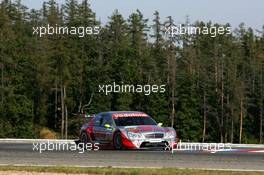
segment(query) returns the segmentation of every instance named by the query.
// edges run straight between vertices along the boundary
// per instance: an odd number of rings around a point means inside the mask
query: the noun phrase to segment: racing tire
[[[122,137],[120,132],[119,132],[117,133],[116,133],[113,140],[114,146],[115,149],[118,150],[123,150],[124,147],[123,146]]]
[[[82,132],[81,137],[81,141],[79,142],[83,143],[83,145],[88,145],[86,144],[90,142],[90,141],[89,137],[86,132]],[[86,146],[83,147],[85,148]]]

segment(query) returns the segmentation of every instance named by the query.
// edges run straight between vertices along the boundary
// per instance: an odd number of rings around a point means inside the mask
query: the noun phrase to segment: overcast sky
[[[116,8],[126,18],[133,12],[138,9],[144,14],[145,18],[152,20],[153,18],[153,14],[155,10],[159,11],[162,21],[164,21],[166,16],[172,16],[176,23],[184,23],[187,15],[188,15],[192,23],[197,20],[207,21],[211,20],[211,21],[223,24],[227,23],[231,24],[233,28],[237,27],[241,22],[245,23],[247,27],[252,27],[255,29],[261,29],[264,24],[264,0],[90,0],[92,10],[96,12],[97,18],[101,20],[104,24],[107,22],[108,18],[113,12]],[[22,3],[28,7],[31,8],[39,9],[45,0],[22,0]],[[65,0],[56,0],[60,4],[65,2]]]

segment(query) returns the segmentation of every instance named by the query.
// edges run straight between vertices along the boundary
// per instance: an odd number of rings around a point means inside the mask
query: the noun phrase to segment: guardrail
[[[75,140],[69,139],[68,140],[62,139],[22,139],[4,138],[0,138],[0,143],[30,143],[47,142],[56,142],[71,143],[75,142]],[[245,148],[245,149],[249,148],[253,148],[264,149],[264,144],[238,144],[226,143],[224,144],[228,144],[233,148],[231,149],[240,148]],[[209,143],[191,142],[181,142],[181,144],[193,144],[191,145],[200,144],[220,144],[218,143]]]
[[[3,138],[1,139],[0,137],[0,143],[33,143],[46,142],[50,141],[48,142],[56,142],[71,143],[75,141],[73,140],[57,139],[17,139],[7,138]]]
[[[224,143],[222,144],[227,145],[231,147],[233,148],[231,149],[244,148],[244,149],[251,148],[264,149],[264,144],[244,144],[228,143]],[[213,145],[215,144],[216,145],[221,143],[210,143],[194,142],[179,142],[183,145],[200,145],[198,144],[203,145],[201,144]]]

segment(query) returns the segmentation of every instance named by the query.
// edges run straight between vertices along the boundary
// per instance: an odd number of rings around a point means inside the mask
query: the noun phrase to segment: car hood
[[[168,128],[162,127],[155,125],[139,125],[137,126],[130,126],[120,127],[118,128],[123,129],[127,131],[139,133],[150,132],[166,132],[172,129]]]

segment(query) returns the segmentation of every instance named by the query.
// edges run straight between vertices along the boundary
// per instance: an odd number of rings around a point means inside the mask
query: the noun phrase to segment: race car
[[[142,112],[132,111],[112,111],[108,112],[102,112],[93,116],[93,118],[87,123],[86,123],[81,127],[79,139],[81,143],[97,143],[100,145],[107,145],[113,148],[118,150],[125,149],[138,149],[158,147],[168,149],[175,146],[177,139],[177,135],[175,130],[171,127],[162,127],[161,123],[157,124],[156,121],[147,114]]]

